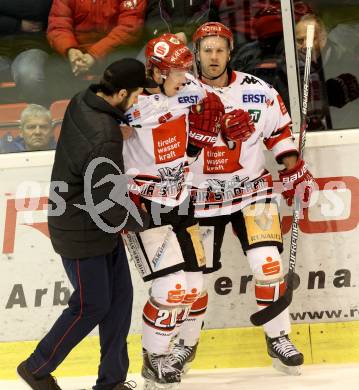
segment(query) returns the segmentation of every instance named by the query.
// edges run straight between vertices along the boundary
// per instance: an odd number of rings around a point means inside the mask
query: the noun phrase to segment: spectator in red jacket
[[[80,76],[86,74],[101,74],[104,68],[110,63],[122,57],[134,54],[134,47],[141,34],[144,22],[144,15],[148,0],[54,0],[50,13],[48,23],[47,37],[50,44],[65,60],[69,64],[74,76]],[[52,74],[55,83],[64,76],[63,63],[58,66],[58,58],[57,65],[51,64],[57,74]],[[68,66],[65,70],[68,74]]]

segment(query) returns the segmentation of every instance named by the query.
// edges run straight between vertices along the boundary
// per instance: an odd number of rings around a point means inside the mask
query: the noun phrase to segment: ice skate
[[[300,367],[303,363],[304,359],[303,354],[298,351],[287,335],[276,338],[270,338],[266,335],[267,346],[267,350],[269,355],[272,359],[272,364],[275,369],[288,375],[301,375],[301,369]]]
[[[181,339],[180,341],[176,342],[172,350],[172,353],[174,362],[173,366],[178,369],[184,374],[185,374],[189,371],[191,364],[195,358],[198,344],[198,342],[193,346],[185,346],[182,341]]]
[[[150,353],[143,349],[143,357],[142,376],[144,379],[144,390],[151,390],[164,389],[177,390],[180,388],[181,374],[181,370],[180,370],[173,366],[174,361],[172,355],[159,355],[152,353]]]

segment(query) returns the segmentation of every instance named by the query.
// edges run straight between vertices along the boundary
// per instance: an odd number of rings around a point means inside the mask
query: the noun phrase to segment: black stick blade
[[[282,312],[291,304],[293,295],[293,289],[287,289],[283,296],[281,296],[278,300],[274,302],[270,305],[263,309],[251,315],[250,318],[251,323],[256,326],[260,326],[268,322],[278,316]]]

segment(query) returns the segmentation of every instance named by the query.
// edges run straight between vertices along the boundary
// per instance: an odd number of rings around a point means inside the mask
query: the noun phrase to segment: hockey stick
[[[129,261],[134,261],[134,262],[142,277],[143,277],[143,267],[139,264],[141,264],[141,259],[139,259],[137,254],[139,251],[139,249],[134,249],[134,245],[141,250],[144,256],[143,257],[142,262],[145,261],[149,266],[151,263],[155,271],[158,268],[162,259],[164,253],[168,246],[169,241],[173,232],[172,226],[169,226],[163,241],[160,247],[159,246],[151,261],[148,257],[140,236],[139,233],[129,232],[121,235],[128,249],[130,256]]]
[[[292,229],[291,237],[289,261],[289,268],[286,282],[287,284],[285,292],[281,297],[270,305],[250,316],[250,320],[254,326],[262,325],[268,322],[277,316],[287,308],[291,304],[293,296],[295,267],[296,265],[297,245],[300,215],[301,209],[301,203],[299,198],[295,195],[295,199],[291,231]],[[309,81],[311,61],[311,55],[314,37],[314,25],[307,25],[306,42],[306,54],[303,84],[303,91],[302,112],[300,133],[299,140],[299,154],[301,158],[303,155],[305,146],[307,122],[306,123],[309,89]]]

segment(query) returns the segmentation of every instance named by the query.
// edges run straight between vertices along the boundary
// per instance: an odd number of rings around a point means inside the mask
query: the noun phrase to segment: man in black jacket
[[[52,243],[56,252],[60,254],[67,274],[74,288],[68,307],[60,316],[50,331],[40,342],[32,355],[18,366],[18,373],[32,389],[41,390],[60,389],[54,378],[50,375],[69,353],[95,326],[99,325],[101,356],[97,382],[93,389],[114,390],[129,389],[125,383],[128,366],[128,357],[126,339],[130,327],[132,304],[132,284],[123,243],[119,235],[119,230],[143,231],[149,223],[149,217],[145,211],[135,205],[127,195],[127,178],[124,174],[122,151],[123,136],[119,124],[128,124],[124,112],[134,104],[144,87],[154,87],[154,82],[146,79],[144,65],[135,59],[124,59],[115,62],[107,68],[100,83],[92,86],[72,99],[66,111],[56,152],[52,175],[48,224]]]

